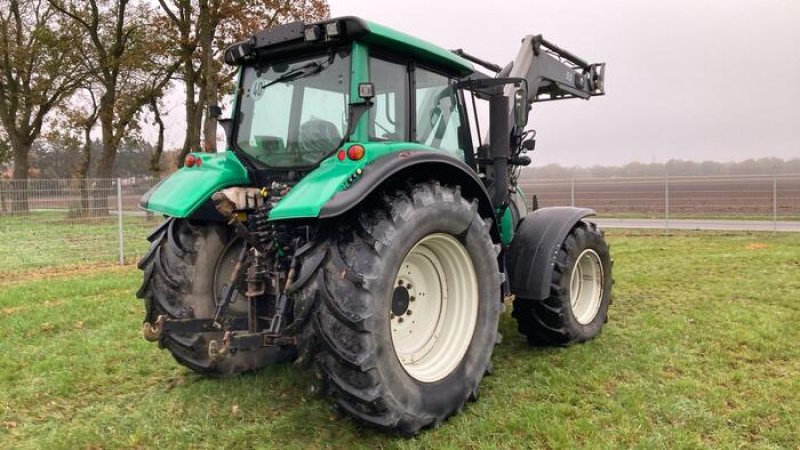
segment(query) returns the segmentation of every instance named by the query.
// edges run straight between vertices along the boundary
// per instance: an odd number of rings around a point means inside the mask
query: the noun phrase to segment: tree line
[[[249,36],[256,31],[297,20],[318,21],[329,17],[329,7],[325,0],[0,0],[0,165],[7,161],[13,163],[11,182],[23,187],[29,176],[46,173],[48,165],[68,163],[70,176],[84,180],[91,175],[104,179],[111,179],[121,149],[147,148],[147,168],[158,177],[163,164],[164,144],[163,97],[172,86],[182,87],[186,118],[183,146],[176,151],[178,164],[189,151],[217,152],[217,120],[208,113],[208,107],[217,105],[223,93],[231,90],[236,72],[222,63],[222,53],[226,45]],[[137,132],[146,120],[152,120],[158,131],[155,143],[143,143]],[[28,210],[26,189],[12,189],[17,197],[12,203],[17,210]],[[105,198],[100,198],[87,210],[102,213],[105,209]],[[56,153],[66,156],[58,163],[45,160]]]

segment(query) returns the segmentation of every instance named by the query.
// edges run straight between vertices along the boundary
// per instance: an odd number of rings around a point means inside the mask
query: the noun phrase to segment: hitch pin
[[[156,320],[154,324],[148,323],[150,322],[145,322],[142,327],[142,334],[144,338],[148,341],[153,342],[158,341],[161,337],[163,333],[164,327],[164,323],[166,319],[165,315],[159,315]]]
[[[222,359],[229,351],[231,340],[233,336],[231,332],[227,331],[224,335],[221,343],[216,340],[210,340],[208,348],[208,353],[209,357],[215,360]]]

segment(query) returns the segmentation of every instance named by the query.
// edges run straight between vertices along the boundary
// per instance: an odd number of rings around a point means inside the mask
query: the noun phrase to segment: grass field
[[[114,212],[111,217],[69,219],[65,211],[39,211],[23,215],[0,214],[0,279],[14,277],[28,270],[38,268],[108,264],[119,260],[118,220]],[[135,214],[141,211],[127,211],[123,217],[123,253],[126,259],[135,260],[147,250],[148,244],[144,237],[162,221],[160,216],[147,217]],[[772,220],[771,216],[700,213],[671,213],[670,219],[725,219],[748,220]],[[664,219],[663,213],[632,212],[604,212],[600,210],[599,218],[633,218]],[[780,216],[778,220],[800,221],[800,216]]]
[[[141,275],[132,267],[108,267],[73,271],[32,273],[0,282],[0,448],[357,448],[487,448],[624,448],[799,448],[800,434],[800,235],[693,233],[663,237],[657,234],[613,232],[608,234],[615,260],[615,298],[605,332],[592,343],[564,349],[530,349],[516,332],[512,318],[505,312],[501,325],[505,339],[495,350],[493,375],[483,379],[481,399],[444,424],[410,440],[374,432],[337,415],[325,402],[307,392],[310,374],[289,365],[268,368],[251,375],[225,380],[204,379],[176,365],[168,355],[139,337],[143,307],[134,297]]]
[[[65,212],[36,212],[23,215],[0,215],[0,279],[16,275],[32,268],[53,267],[115,262],[119,260],[118,219],[115,215],[110,217],[68,219]],[[131,216],[126,214],[123,218],[123,252],[126,258],[135,258],[142,255],[147,249],[149,244],[144,238],[150,230],[156,227],[162,221],[160,217]]]

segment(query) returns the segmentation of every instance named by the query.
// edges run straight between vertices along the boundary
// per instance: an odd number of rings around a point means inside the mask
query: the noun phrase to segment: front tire
[[[553,271],[549,297],[543,301],[517,297],[514,301],[514,307],[512,315],[516,318],[519,332],[525,335],[531,345],[543,346],[547,345],[562,346],[585,342],[594,338],[599,334],[607,320],[608,309],[611,302],[612,276],[612,265],[609,248],[600,229],[592,222],[581,221],[572,229],[560,248]]]
[[[436,425],[458,411],[468,399],[477,397],[479,382],[489,370],[501,307],[501,280],[489,224],[477,213],[477,203],[465,200],[458,190],[431,181],[375,199],[358,215],[336,226],[336,232],[304,259],[299,279],[305,284],[294,293],[296,326],[301,330],[301,344],[321,370],[329,393],[339,407],[356,418],[378,427],[406,434],[414,434],[424,427]]]

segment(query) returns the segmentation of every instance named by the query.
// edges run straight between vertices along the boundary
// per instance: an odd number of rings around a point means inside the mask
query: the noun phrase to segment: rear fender
[[[324,160],[315,169],[304,176],[271,210],[269,217],[272,221],[299,219],[325,219],[339,216],[351,210],[380,186],[405,179],[437,179],[444,183],[460,186],[465,196],[478,199],[481,213],[484,217],[495,217],[486,190],[474,170],[462,161],[450,154],[418,143],[402,142],[370,142],[361,144],[346,144],[340,152],[342,158],[332,155]],[[366,150],[363,159],[353,160],[343,154],[354,145],[361,145]]]
[[[380,188],[409,179],[423,180],[428,179],[437,180],[444,184],[460,187],[462,194],[467,198],[475,198],[478,202],[479,213],[482,217],[491,219],[492,226],[491,233],[495,242],[500,242],[500,232],[489,195],[474,170],[460,160],[441,152],[417,151],[399,151],[380,157],[363,169],[363,174],[348,188],[337,193],[329,199],[321,209],[319,214],[319,218],[331,218],[343,215],[357,206],[372,193]]]
[[[226,187],[247,185],[249,181],[248,172],[233,152],[225,152],[216,154],[202,153],[193,153],[194,157],[201,162],[191,167],[184,167],[163,180],[143,195],[140,201],[140,207],[145,210],[174,217],[185,218],[200,210],[213,193]]]
[[[524,218],[517,229],[507,254],[507,265],[510,282],[510,291],[517,297],[536,300],[544,300],[549,296],[551,279],[558,254],[563,242],[576,224],[585,217],[595,215],[595,211],[591,209],[567,207],[553,207],[538,209]]]

